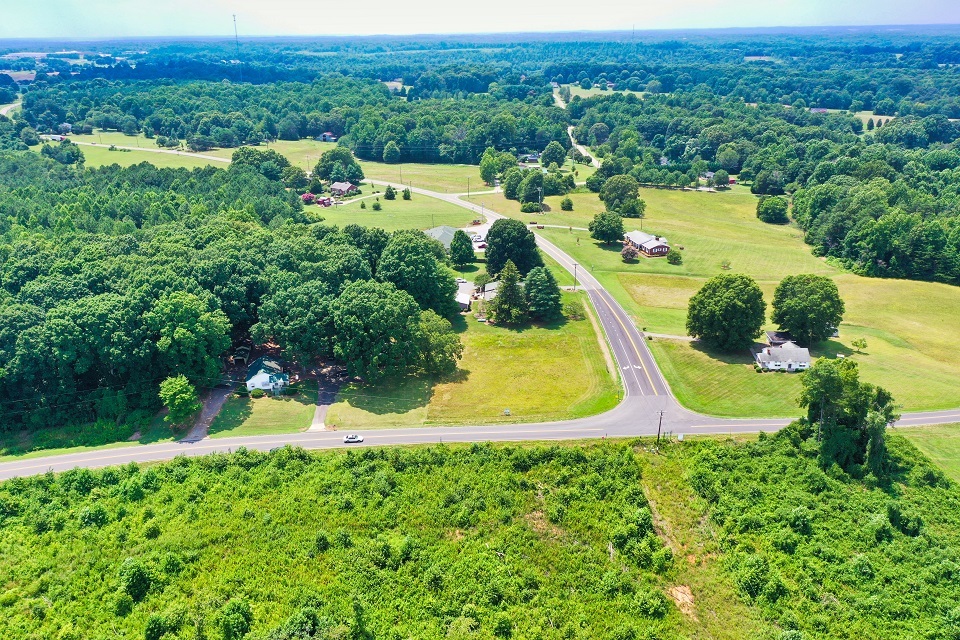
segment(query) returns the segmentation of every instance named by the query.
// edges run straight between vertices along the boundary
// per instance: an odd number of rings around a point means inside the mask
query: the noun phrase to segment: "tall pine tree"
[[[499,285],[496,296],[491,302],[491,313],[495,323],[509,325],[522,323],[527,318],[527,302],[523,289],[520,284],[520,274],[512,261],[508,260],[499,274]]]
[[[545,267],[536,267],[530,271],[525,281],[524,288],[528,304],[529,313],[532,318],[548,322],[558,319],[561,315],[562,306],[560,289],[551,271]]]

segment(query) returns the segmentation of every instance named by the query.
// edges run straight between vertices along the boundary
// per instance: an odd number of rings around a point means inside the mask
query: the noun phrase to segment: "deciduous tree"
[[[812,274],[800,274],[785,277],[776,288],[773,299],[771,320],[779,325],[780,329],[789,332],[799,343],[807,346],[821,341],[829,337],[841,322],[845,307],[835,282],[831,278]]]
[[[512,261],[522,276],[535,267],[544,265],[536,245],[535,235],[521,221],[503,218],[495,221],[488,232],[486,237],[487,247],[485,251],[488,272],[495,276],[503,269],[507,261]]]
[[[689,302],[686,326],[688,334],[700,340],[708,346],[725,351],[732,351],[749,348],[761,332],[765,315],[765,305],[762,292],[756,282],[748,276],[740,274],[720,274],[708,280]]]
[[[591,236],[596,239],[605,244],[614,244],[623,240],[624,232],[623,218],[618,213],[611,211],[605,211],[596,214],[588,226]]]

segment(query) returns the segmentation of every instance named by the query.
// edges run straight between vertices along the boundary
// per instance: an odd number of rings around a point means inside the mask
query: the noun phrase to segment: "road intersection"
[[[0,463],[0,480],[80,467],[99,467],[135,462],[150,462],[166,460],[180,455],[193,456],[234,451],[241,447],[264,451],[288,445],[312,449],[366,446],[406,445],[445,442],[555,440],[655,435],[660,432],[678,434],[725,434],[776,431],[790,423],[785,419],[732,419],[707,416],[683,408],[675,398],[648,348],[646,338],[623,308],[595,277],[552,243],[537,234],[537,243],[543,252],[576,276],[580,287],[589,295],[611,349],[623,383],[624,399],[617,407],[600,415],[560,422],[530,423],[485,426],[441,427],[365,431],[363,444],[344,445],[342,433],[318,431],[272,435],[186,441],[96,450]],[[444,194],[399,183],[367,179],[371,184],[408,187],[415,193],[445,201],[470,210],[493,221],[504,216],[462,199],[456,194]],[[960,422],[960,409],[904,414],[897,426],[912,426]]]

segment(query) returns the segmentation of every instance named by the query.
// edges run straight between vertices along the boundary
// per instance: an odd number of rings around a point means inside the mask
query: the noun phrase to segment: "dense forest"
[[[452,298],[456,286],[442,246],[419,232],[386,233],[377,229],[307,224],[299,197],[262,173],[254,162],[237,162],[228,169],[158,169],[146,163],[128,168],[82,169],[31,154],[0,153],[0,325],[0,429],[135,418],[138,411],[157,411],[159,382],[181,374],[198,387],[212,387],[220,377],[220,358],[237,338],[253,333],[260,341],[274,341],[302,363],[321,356],[340,359],[351,374],[371,380],[418,371],[436,374],[456,366],[459,342],[446,318],[457,312]]]
[[[393,141],[400,153],[390,161],[477,163],[486,147],[524,152],[541,150],[552,140],[568,146],[565,113],[553,107],[548,86],[493,87],[490,93],[446,100],[408,101],[393,96],[383,83],[330,76],[311,83],[280,83],[272,85],[152,82],[74,82],[35,88],[24,95],[23,120],[37,131],[57,131],[61,124],[69,123],[75,131],[118,130],[132,135],[142,131],[164,146],[175,146],[183,139],[195,150],[259,143],[268,139],[296,140],[331,132],[363,159],[383,160],[385,147]]]

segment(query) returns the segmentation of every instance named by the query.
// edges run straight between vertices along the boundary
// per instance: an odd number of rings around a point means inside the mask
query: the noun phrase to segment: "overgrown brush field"
[[[379,449],[313,454],[287,448],[267,454],[242,451],[140,468],[134,465],[100,471],[79,470],[0,484],[0,636],[7,638],[130,638],[287,640],[313,638],[570,638],[623,640],[649,638],[757,638],[765,640],[954,638],[960,615],[960,491],[903,439],[892,435],[889,477],[859,479],[817,466],[814,445],[789,428],[779,435],[744,441],[704,439],[671,444],[652,454],[643,441],[543,446],[482,445]]]

